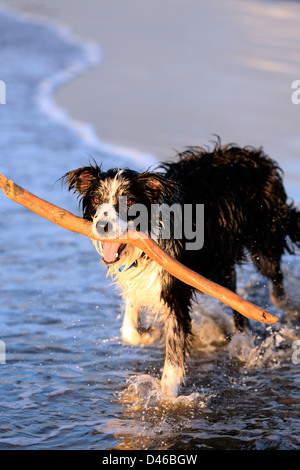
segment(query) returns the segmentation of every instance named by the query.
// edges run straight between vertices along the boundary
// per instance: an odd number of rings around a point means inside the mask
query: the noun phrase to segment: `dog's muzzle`
[[[107,264],[111,264],[117,262],[120,258],[127,244],[112,241],[126,236],[127,230],[127,225],[120,218],[112,205],[108,204],[102,204],[98,209],[93,222],[93,232],[97,237],[102,239],[101,245],[103,261]],[[112,240],[108,242],[102,240],[106,238]]]
[[[111,241],[104,242],[103,239],[107,238],[111,240],[119,238],[119,230],[117,230],[118,226],[114,223],[110,221],[104,219],[97,222],[93,227],[93,231],[97,237],[102,238],[101,245],[102,257],[103,261],[107,264],[111,264],[117,262],[120,258],[127,244]]]
[[[96,231],[99,236],[107,236],[107,237],[114,232],[114,228],[112,223],[111,222],[104,219],[105,220],[100,220],[100,221],[96,223],[95,228]]]
[[[103,242],[102,240],[101,244],[102,248],[102,257],[103,261],[107,264],[111,264],[115,263],[120,260],[121,257],[124,250],[127,245],[122,243],[122,244],[115,242],[117,243],[111,242]]]

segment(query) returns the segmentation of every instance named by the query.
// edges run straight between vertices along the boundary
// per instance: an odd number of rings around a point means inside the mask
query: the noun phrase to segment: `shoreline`
[[[101,51],[98,44],[87,39],[85,40],[75,35],[68,25],[50,19],[31,12],[29,13],[12,9],[0,2],[0,12],[9,17],[17,19],[25,24],[29,23],[44,27],[57,35],[65,42],[82,50],[85,56],[83,61],[70,62],[69,66],[62,69],[57,73],[50,75],[40,82],[39,88],[36,97],[37,104],[40,110],[52,121],[60,125],[65,126],[77,134],[78,138],[87,144],[93,151],[106,153],[120,160],[122,158],[130,162],[134,165],[139,165],[142,158],[149,165],[157,165],[158,162],[153,155],[146,153],[142,153],[133,148],[128,148],[116,146],[112,143],[106,143],[101,141],[98,136],[93,123],[76,119],[70,114],[68,109],[58,104],[56,99],[56,95],[60,88],[66,86],[78,77],[84,76],[88,72],[101,64]]]
[[[299,161],[300,139],[298,129],[300,108],[291,103],[291,82],[297,78],[297,60],[300,41],[297,19],[300,19],[300,4],[245,2],[213,0],[209,5],[200,5],[193,0],[188,0],[184,5],[178,0],[166,0],[158,7],[143,1],[128,0],[125,8],[123,0],[115,0],[114,6],[103,1],[98,2],[96,8],[93,1],[87,0],[84,5],[77,0],[52,1],[50,7],[45,1],[23,0],[2,1],[11,13],[27,14],[69,29],[75,37],[100,46],[102,58],[98,64],[56,89],[53,99],[58,107],[67,111],[71,118],[91,126],[104,147],[119,148],[122,153],[133,149],[140,158],[152,156],[158,160],[172,159],[177,151],[188,145],[207,145],[214,134],[220,135],[223,143],[234,142],[240,145],[263,146],[266,152],[280,163],[291,182],[296,179],[293,164]],[[294,184],[293,193],[297,190]]]

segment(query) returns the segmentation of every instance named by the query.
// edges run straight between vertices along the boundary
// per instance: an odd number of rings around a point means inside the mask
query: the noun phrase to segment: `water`
[[[205,296],[199,297],[199,306],[195,307],[193,325],[197,340],[191,355],[186,383],[177,399],[168,400],[160,393],[159,380],[163,363],[163,345],[139,348],[123,345],[120,334],[122,319],[122,303],[118,292],[106,278],[106,272],[90,241],[59,228],[10,201],[2,195],[0,199],[0,285],[1,293],[0,340],[4,342],[6,351],[6,364],[0,364],[0,449],[143,449],[154,450],[243,449],[299,449],[300,399],[299,395],[300,373],[298,361],[293,360],[293,341],[300,339],[299,322],[292,312],[287,315],[269,305],[268,290],[264,280],[247,265],[239,269],[239,294],[281,316],[280,323],[273,327],[266,327],[256,324],[252,335],[236,335],[229,342],[224,339],[232,329],[231,314],[225,307]],[[0,50],[1,78],[7,85],[7,104],[0,107],[1,132],[0,136],[1,154],[0,172],[36,194],[73,212],[77,210],[74,201],[57,181],[66,171],[86,163],[91,155],[106,167],[126,164],[148,166],[144,155],[138,161],[134,152],[124,155],[100,145],[91,128],[70,121],[67,115],[57,110],[50,99],[56,86],[95,63],[102,56],[95,46],[78,42],[65,32],[40,23],[26,21],[3,12],[0,16],[1,44]],[[286,256],[284,262],[287,288],[296,305],[299,301],[300,264],[298,258]]]

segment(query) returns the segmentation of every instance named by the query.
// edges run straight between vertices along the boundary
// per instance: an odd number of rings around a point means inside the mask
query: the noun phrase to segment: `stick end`
[[[262,315],[263,319],[262,322],[268,324],[274,324],[278,322],[279,320],[278,318],[271,314],[265,311],[263,311]]]

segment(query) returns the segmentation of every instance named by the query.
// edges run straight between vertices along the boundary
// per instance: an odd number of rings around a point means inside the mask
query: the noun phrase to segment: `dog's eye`
[[[94,198],[94,203],[96,204],[100,204],[100,199],[96,198]]]
[[[127,205],[131,205],[133,201],[129,199],[128,201],[127,199]]]

